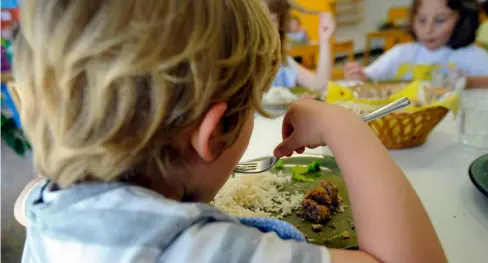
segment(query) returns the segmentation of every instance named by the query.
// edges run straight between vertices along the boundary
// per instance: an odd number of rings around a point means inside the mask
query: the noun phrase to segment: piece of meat
[[[309,221],[317,223],[324,223],[328,221],[331,217],[331,213],[328,207],[324,205],[319,204],[315,201],[310,199],[304,199],[301,205],[301,209],[300,213],[301,217]]]
[[[313,200],[319,204],[328,206],[332,205],[332,200],[329,195],[328,191],[323,187],[322,186],[318,186],[313,188],[306,194],[305,199],[309,199]]]
[[[319,181],[319,185],[313,188],[305,195],[304,199],[301,204],[301,208],[298,213],[300,217],[301,217],[305,220],[317,223],[324,223],[328,221],[331,217],[331,215],[336,209],[340,207],[341,199],[338,193],[338,188],[334,184],[329,181]]]
[[[338,194],[338,190],[337,186],[336,186],[329,181],[321,181],[320,184],[327,192],[331,200],[331,204],[335,206],[341,205],[340,204],[339,196]]]

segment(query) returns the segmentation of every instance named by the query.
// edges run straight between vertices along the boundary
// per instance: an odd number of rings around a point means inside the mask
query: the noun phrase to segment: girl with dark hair
[[[468,77],[468,85],[471,79],[478,81],[482,80],[486,81],[488,74],[488,53],[475,45],[476,31],[479,26],[479,12],[477,0],[413,0],[411,11],[411,23],[412,33],[416,41],[412,43],[401,44],[394,47],[365,69],[356,63],[350,63],[346,66],[345,73],[347,79],[365,80],[429,80],[434,70],[440,67],[456,68]]]

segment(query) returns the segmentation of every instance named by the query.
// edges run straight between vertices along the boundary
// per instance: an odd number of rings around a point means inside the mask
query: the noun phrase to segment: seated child
[[[18,219],[28,226],[23,262],[182,262],[216,263],[249,262],[397,262],[446,262],[440,243],[419,199],[399,168],[367,125],[347,110],[312,100],[304,100],[291,106],[283,124],[284,140],[274,151],[277,158],[327,143],[335,155],[345,178],[353,208],[360,251],[338,250],[281,238],[273,232],[266,233],[246,225],[208,204],[226,181],[247,147],[253,128],[254,112],[265,114],[261,105],[262,95],[268,89],[280,63],[280,39],[261,0],[197,1],[185,0],[67,1],[31,0],[21,2],[23,22],[17,39],[14,73],[18,82],[21,121],[33,147],[35,167],[43,177],[34,187],[29,186],[18,199],[15,212]]]
[[[294,16],[290,18],[288,31],[287,33],[287,37],[288,41],[292,44],[297,44],[304,45],[308,44],[309,40],[309,39],[308,35],[306,31],[303,27],[299,18],[295,16]]]
[[[291,6],[288,0],[264,0],[271,12],[271,19],[278,29],[281,41],[281,66],[272,84],[273,87],[285,87],[290,88],[299,85],[314,90],[326,91],[331,72],[331,54],[329,41],[335,29],[335,25],[331,13],[323,13],[320,18],[319,37],[319,45],[320,53],[316,73],[310,70],[298,63],[288,55],[286,47],[287,45],[287,34],[286,30],[289,23],[289,15]]]
[[[467,76],[477,78],[488,78],[488,52],[473,44],[479,23],[479,13],[477,7],[476,0],[414,0],[412,7],[412,29],[416,42],[397,45],[384,54],[368,67],[364,68],[357,63],[349,63],[345,68],[345,75],[347,79],[380,81],[381,80],[419,80],[429,80],[433,71],[440,66],[447,67],[455,67]]]

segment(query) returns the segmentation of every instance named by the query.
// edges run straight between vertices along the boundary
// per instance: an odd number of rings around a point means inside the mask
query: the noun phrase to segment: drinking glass
[[[488,89],[475,89],[473,90],[465,90],[461,93],[460,110],[459,112],[460,116],[460,141],[465,145],[476,148],[488,149]]]

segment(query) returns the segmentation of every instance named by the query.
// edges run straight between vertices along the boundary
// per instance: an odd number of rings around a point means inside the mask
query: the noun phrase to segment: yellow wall
[[[299,17],[309,36],[312,41],[318,40],[318,34],[319,18],[317,15],[313,15],[305,14],[294,11],[292,11],[292,15]],[[316,10],[325,11],[323,12],[331,11],[331,6],[333,6],[334,0],[296,0],[299,4],[307,8]]]

